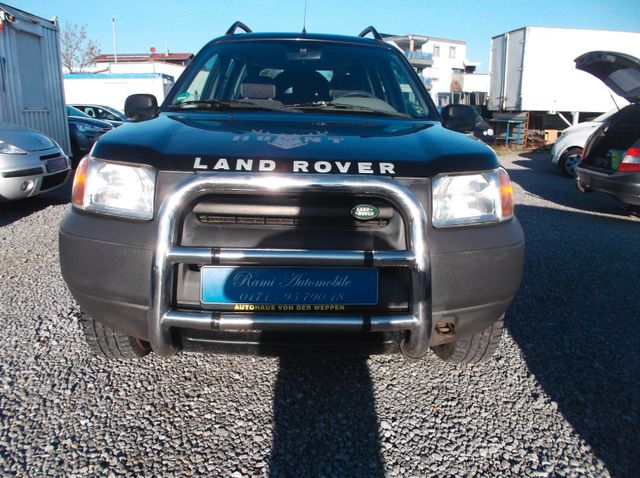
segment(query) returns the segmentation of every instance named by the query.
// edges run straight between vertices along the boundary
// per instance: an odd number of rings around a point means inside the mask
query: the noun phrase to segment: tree
[[[83,72],[90,65],[94,63],[95,59],[100,53],[100,48],[98,42],[88,38],[87,34],[86,25],[81,26],[65,24],[61,39],[61,54],[63,67],[67,69],[70,73],[76,73]]]

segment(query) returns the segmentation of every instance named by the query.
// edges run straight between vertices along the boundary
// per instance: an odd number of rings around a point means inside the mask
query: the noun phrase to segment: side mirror
[[[128,96],[125,102],[125,116],[131,121],[137,122],[152,119],[158,115],[158,106],[156,96],[149,94],[134,94],[129,96]]]
[[[455,104],[453,105],[449,105],[445,107],[442,113],[442,123],[445,128],[464,133],[468,132],[474,129],[476,123],[474,114],[468,105],[461,105]]]

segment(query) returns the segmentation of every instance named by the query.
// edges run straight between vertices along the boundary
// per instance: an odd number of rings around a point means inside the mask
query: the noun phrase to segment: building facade
[[[466,58],[467,52],[466,41],[448,39],[412,34],[406,35],[385,35],[385,41],[393,44],[403,51],[412,65],[416,70],[435,101],[440,93],[463,92],[467,93],[480,91],[486,93],[488,89],[488,76],[475,74],[476,69],[480,66],[479,62],[471,61]]]

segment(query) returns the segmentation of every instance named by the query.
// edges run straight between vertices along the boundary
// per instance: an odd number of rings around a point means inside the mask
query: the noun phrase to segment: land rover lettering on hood
[[[403,54],[370,27],[357,37],[314,34],[254,33],[238,21],[225,35],[208,43],[189,65],[160,107],[152,95],[131,95],[125,105],[128,122],[101,138],[75,172],[71,207],[60,226],[59,244],[62,275],[82,311],[81,323],[88,345],[97,354],[112,358],[136,358],[151,352],[164,357],[183,351],[271,354],[356,354],[401,353],[408,359],[421,359],[432,349],[443,361],[476,362],[489,358],[498,347],[504,316],[518,288],[523,268],[524,236],[514,213],[511,181],[490,147],[461,133],[443,128],[435,105]]]

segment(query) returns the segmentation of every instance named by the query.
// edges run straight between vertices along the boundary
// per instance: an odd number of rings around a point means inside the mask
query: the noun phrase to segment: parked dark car
[[[67,105],[67,112],[72,153],[72,164],[75,169],[81,158],[90,152],[91,148],[101,135],[112,130],[113,126],[107,122],[91,118],[91,117],[79,110],[71,106]]]
[[[581,162],[577,168],[577,186],[583,192],[596,191],[607,193],[623,202],[637,207],[640,206],[640,60],[632,56],[616,52],[600,51],[593,51],[580,56],[575,60],[577,68],[593,75],[600,79],[613,91],[631,103],[612,115],[589,137],[585,146]]]
[[[61,273],[82,311],[81,323],[87,343],[96,354],[112,358],[134,358],[151,352],[166,357],[180,350],[222,352],[348,354],[402,353],[411,360],[424,357],[431,348],[440,359],[457,363],[487,360],[499,346],[505,313],[519,287],[523,267],[524,235],[514,212],[512,184],[493,150],[479,141],[442,127],[434,102],[404,55],[369,26],[359,37],[296,33],[236,33],[237,23],[223,36],[212,41],[197,54],[160,107],[152,95],[129,96],[124,111],[133,122],[102,137],[77,168],[69,211],[60,225],[59,246]]]
[[[440,108],[442,118],[443,126],[449,129],[467,134],[479,139],[488,144],[493,144],[495,138],[493,129],[480,114],[476,106],[461,104],[451,104]]]
[[[120,126],[128,121],[124,114],[120,111],[114,108],[105,105],[87,104],[74,104],[72,106],[86,114],[92,118],[108,122],[114,127]]]

